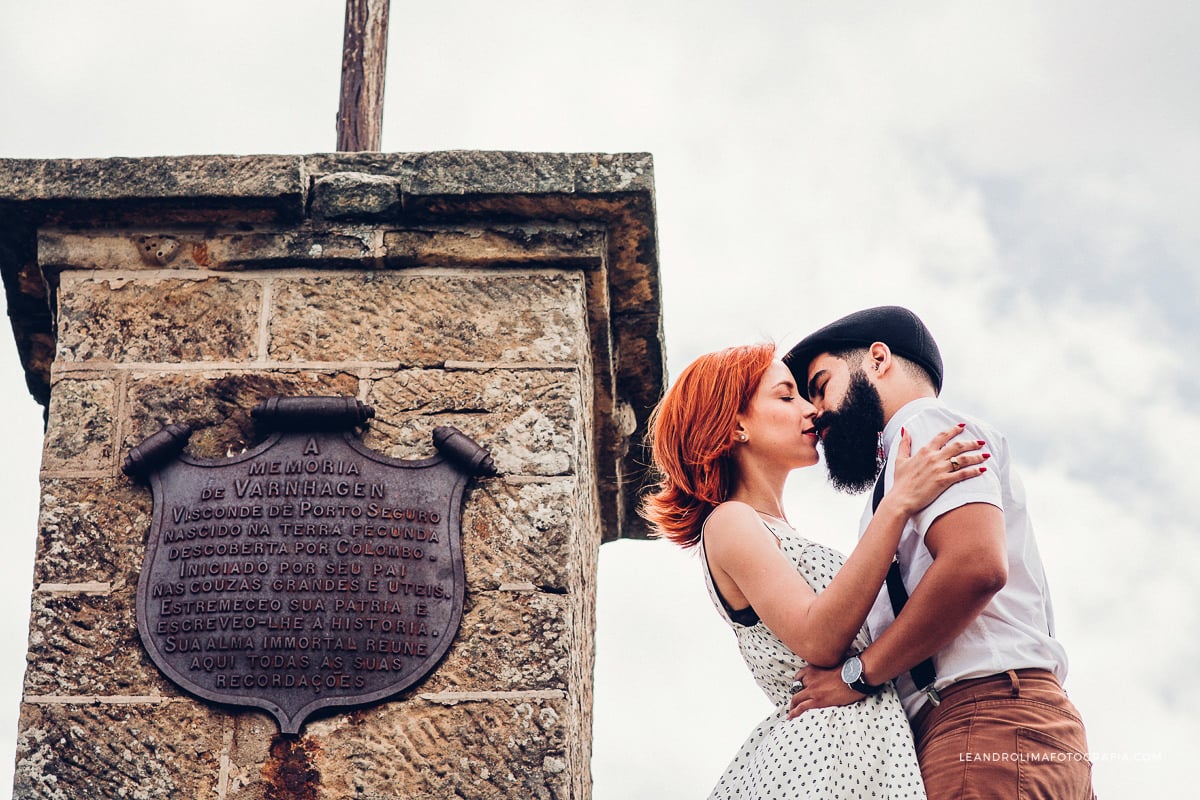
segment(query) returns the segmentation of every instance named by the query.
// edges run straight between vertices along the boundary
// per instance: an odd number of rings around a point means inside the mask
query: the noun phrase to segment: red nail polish
[[[977,444],[980,446],[983,446],[987,443],[983,440],[977,440]]]
[[[991,453],[987,452],[986,452],[982,454],[983,459],[988,459],[991,457]]]
[[[980,466],[979,470],[981,474],[986,472],[988,468]]]
[[[961,428],[965,428],[966,424],[965,422],[961,422],[963,423],[958,423],[957,427]]]
[[[905,429],[903,426],[900,433],[902,437],[905,435]]]

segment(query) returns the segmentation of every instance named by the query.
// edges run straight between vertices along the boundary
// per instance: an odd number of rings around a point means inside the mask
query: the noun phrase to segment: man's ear
[[[881,377],[885,375],[892,369],[895,364],[890,348],[884,342],[874,342],[868,349],[867,359],[869,363],[871,373],[877,376]]]

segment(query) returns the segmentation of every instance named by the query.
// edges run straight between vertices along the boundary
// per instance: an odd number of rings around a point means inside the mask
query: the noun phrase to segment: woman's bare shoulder
[[[707,550],[721,550],[735,542],[744,542],[747,533],[765,529],[757,512],[752,506],[740,501],[726,501],[713,509],[705,523],[704,534]]]
[[[706,522],[706,530],[717,528],[739,527],[753,522],[757,522],[759,518],[754,508],[742,501],[730,500],[717,505],[710,514]]]

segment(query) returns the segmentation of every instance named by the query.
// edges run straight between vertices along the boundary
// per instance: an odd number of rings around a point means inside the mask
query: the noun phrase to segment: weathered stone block
[[[337,267],[359,265],[374,258],[376,231],[370,226],[301,227],[280,230],[269,227],[227,233],[204,239],[202,249],[194,250],[192,256],[199,265],[215,269],[261,268],[288,267]]]
[[[395,178],[357,172],[339,172],[318,177],[313,183],[311,212],[314,217],[332,219],[351,217],[370,217],[384,214],[400,208],[399,182]]]
[[[573,361],[583,354],[587,342],[581,282],[576,276],[562,273],[536,274],[422,275],[382,272],[277,281],[275,285],[274,308],[270,324],[269,358],[281,361],[394,361],[404,365],[440,365],[448,361]]]
[[[577,514],[579,485],[574,478],[556,478],[541,482],[512,484],[498,478],[470,490],[465,500],[462,524],[467,586],[470,591],[492,590],[506,583],[527,583],[545,591],[579,591],[574,579],[579,557],[571,543],[578,535],[583,522]]]
[[[87,377],[58,379],[51,397],[43,455],[42,470],[68,469],[77,471],[111,469],[114,455],[115,411],[118,401],[118,384],[114,379]]]
[[[254,281],[217,279],[185,280],[104,277],[96,279],[84,275],[64,274],[59,296],[58,357],[62,361],[167,362],[247,360],[255,356],[262,286]]]
[[[551,595],[538,592],[488,592],[468,595],[466,608],[460,629],[446,658],[418,688],[420,692],[567,689],[570,676],[569,666],[572,648],[582,646],[579,636],[588,632],[576,630],[571,605],[577,600],[567,595]]]
[[[476,195],[482,191],[490,195],[561,194],[647,191],[653,184],[652,157],[648,154],[616,154],[528,153],[505,151],[446,151],[432,153],[410,154],[411,174],[406,189],[408,193],[423,195]]]
[[[298,157],[261,155],[251,156],[202,155],[137,158],[26,160],[0,159],[0,199],[11,201],[97,200],[110,201],[116,199],[144,201],[177,198],[185,198],[197,206],[202,198],[215,198],[225,205],[239,206],[238,200],[247,200],[254,204],[299,210],[304,201],[305,185]]]
[[[13,797],[25,800],[107,800],[124,797],[133,800],[165,800],[185,797],[189,800],[218,800],[223,748],[223,713],[183,699],[148,705],[76,704],[22,704]]]
[[[151,695],[176,696],[184,694],[163,676],[152,663],[141,644],[136,625],[135,598],[136,584],[118,583],[110,593],[102,595],[62,594],[35,591],[31,603],[29,662],[25,677],[24,691],[27,696],[60,695]]]
[[[430,456],[432,429],[440,425],[454,425],[489,450],[500,474],[551,476],[577,473],[590,451],[581,406],[581,389],[577,372],[552,370],[491,370],[486,372],[409,369],[380,377],[372,383],[367,402],[377,409],[376,421],[363,440],[369,445],[398,458],[417,458]]]
[[[293,268],[305,265],[324,266],[370,263],[374,256],[375,229],[362,226],[340,226],[328,229],[305,226],[283,229],[259,226],[246,230],[227,231],[181,227],[147,230],[87,230],[53,229],[40,231],[38,238],[38,264],[46,271],[101,269],[108,270],[154,270],[169,266],[175,270],[266,268],[285,264]]]
[[[43,481],[40,517],[40,529],[34,573],[35,586],[45,583],[135,582],[140,569],[151,518],[152,504],[149,489],[121,477],[112,479],[47,479]]]
[[[373,800],[438,800],[454,797],[490,800],[518,798],[567,800],[578,795],[571,791],[570,764],[572,740],[580,735],[564,698],[534,696],[465,701],[447,706],[418,700],[385,705],[364,714],[310,722],[303,741],[316,740],[321,743],[310,763],[316,768],[318,789],[310,796],[321,799],[366,798]]]
[[[604,229],[570,225],[527,224],[522,226],[479,228],[433,228],[389,231],[384,234],[385,262],[388,266],[443,265],[484,265],[488,266],[540,264],[589,269],[602,266],[606,246]]]
[[[262,440],[263,436],[256,428],[250,413],[253,407],[272,396],[325,395],[357,396],[359,380],[353,375],[337,372],[333,373],[274,371],[270,372],[194,373],[137,373],[130,376],[127,404],[128,423],[122,445],[122,454],[171,422],[191,425],[193,432],[187,447],[187,453],[200,458],[215,458],[241,452]]]

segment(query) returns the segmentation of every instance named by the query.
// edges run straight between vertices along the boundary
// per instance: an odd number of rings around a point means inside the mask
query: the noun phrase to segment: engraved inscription
[[[447,650],[460,622],[464,595],[458,507],[467,476],[441,457],[404,463],[367,450],[348,434],[332,433],[281,433],[247,455],[214,463],[182,458],[155,474],[155,523],[139,588],[139,624],[144,641],[159,667],[187,689],[210,699],[258,705],[276,713],[285,732],[296,732],[306,713],[323,706],[356,704],[394,694],[426,675]]]

